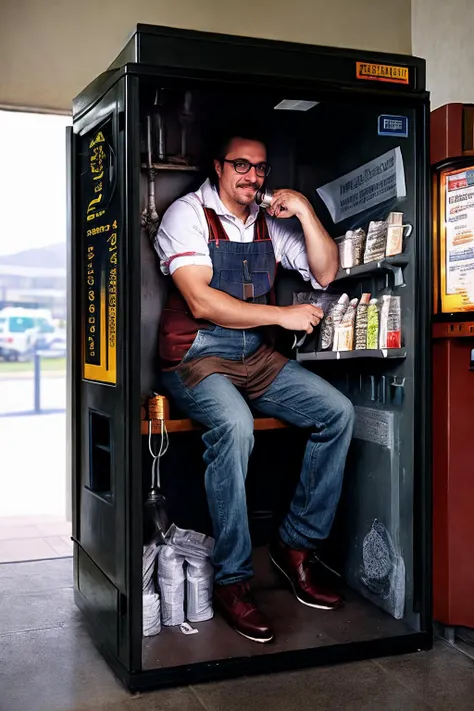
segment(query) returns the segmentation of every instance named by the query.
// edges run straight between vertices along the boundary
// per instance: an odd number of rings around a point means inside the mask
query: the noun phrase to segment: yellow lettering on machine
[[[356,62],[356,79],[371,80],[403,84],[409,84],[409,71],[408,67],[389,65],[376,64],[363,62]]]
[[[91,148],[98,143],[103,142],[105,142],[105,138],[102,132],[103,131],[99,131],[95,138],[91,140],[90,145],[89,143],[89,148]]]

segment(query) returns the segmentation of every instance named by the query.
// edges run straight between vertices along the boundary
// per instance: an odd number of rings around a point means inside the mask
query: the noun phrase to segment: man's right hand
[[[324,316],[323,311],[318,307],[312,304],[303,304],[284,307],[262,304],[257,304],[245,302],[217,289],[210,287],[213,273],[211,268],[207,266],[190,265],[181,267],[175,270],[172,276],[177,287],[185,299],[194,318],[208,320],[220,326],[237,329],[246,329],[277,325],[294,332],[303,332],[310,334]]]
[[[288,330],[295,331],[304,331],[308,334],[312,333],[314,328],[318,325],[323,318],[324,314],[321,308],[312,304],[299,304],[285,307],[279,307],[280,315],[278,325]]]

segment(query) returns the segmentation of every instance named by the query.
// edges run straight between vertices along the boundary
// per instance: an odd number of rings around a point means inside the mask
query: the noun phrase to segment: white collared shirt
[[[212,266],[208,245],[209,232],[203,206],[213,209],[220,219],[230,241],[251,242],[254,237],[254,226],[259,209],[255,203],[251,203],[249,217],[245,223],[229,212],[220,199],[216,188],[207,179],[196,192],[188,194],[174,202],[164,214],[154,244],[159,257],[161,270],[165,275],[172,274],[180,267],[190,265]],[[304,235],[298,219],[281,219],[273,218],[265,214],[266,220],[276,259],[284,268],[298,271],[306,281],[310,281],[314,289],[322,289],[311,273],[307,260]]]

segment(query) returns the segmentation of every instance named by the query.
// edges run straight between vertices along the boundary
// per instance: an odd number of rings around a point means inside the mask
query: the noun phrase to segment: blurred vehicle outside
[[[57,327],[49,311],[45,309],[31,309],[19,307],[8,307],[0,310],[0,358],[7,361],[32,360],[36,351],[53,351],[57,354],[61,351],[65,356],[66,348],[66,331]]]

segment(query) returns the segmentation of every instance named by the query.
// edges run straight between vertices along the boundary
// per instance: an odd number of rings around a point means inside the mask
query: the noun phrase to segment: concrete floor
[[[68,557],[72,556],[73,546],[71,539],[71,523],[66,521],[64,516],[43,515],[41,516],[0,516],[0,563],[8,563]]]
[[[79,612],[74,605],[72,591],[72,559],[0,564],[0,711],[143,711],[175,709],[181,711],[255,711],[307,711],[358,711],[401,710],[472,711],[474,707],[474,661],[443,642],[438,640],[433,651],[413,655],[265,676],[253,677],[131,696],[117,681],[90,641]]]

